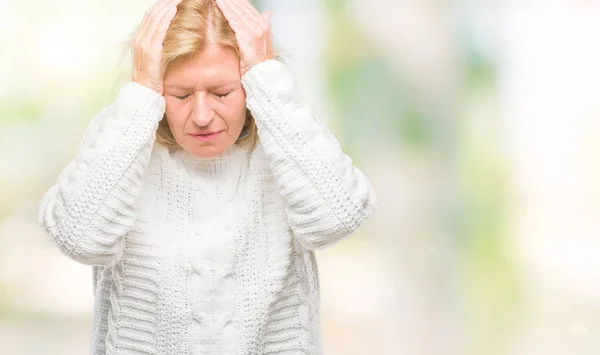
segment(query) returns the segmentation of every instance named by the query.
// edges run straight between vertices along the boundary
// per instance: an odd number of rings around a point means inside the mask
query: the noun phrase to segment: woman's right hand
[[[133,51],[134,57],[133,61],[132,80],[153,90],[162,95],[164,94],[163,79],[161,72],[161,60],[164,37],[177,11],[177,6],[182,0],[158,0],[146,13],[141,24],[133,38]]]

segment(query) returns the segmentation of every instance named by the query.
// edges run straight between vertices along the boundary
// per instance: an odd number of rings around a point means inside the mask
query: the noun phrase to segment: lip
[[[206,142],[211,141],[217,138],[222,132],[223,131],[215,131],[213,132],[190,134],[193,138],[199,141]]]

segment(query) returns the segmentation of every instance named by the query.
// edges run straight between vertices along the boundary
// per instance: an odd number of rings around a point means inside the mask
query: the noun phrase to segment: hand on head
[[[235,33],[240,53],[240,68],[242,76],[255,65],[261,62],[274,58],[274,54],[270,26],[270,18],[272,14],[269,10],[261,15],[248,0],[216,0],[217,4]]]
[[[146,13],[133,39],[133,45],[134,60],[132,74],[132,80],[154,90],[164,96],[163,75],[161,68],[161,58],[165,36],[170,25],[177,12],[177,5],[183,0],[159,0]],[[222,12],[235,34],[238,44],[240,59],[240,72],[242,76],[256,64],[274,58],[270,26],[271,11],[260,14],[248,0],[216,0],[216,4]]]
[[[182,0],[158,0],[146,13],[133,39],[134,60],[132,74],[132,80],[154,90],[163,96],[164,93],[163,80],[161,70],[161,57],[165,35],[177,11],[177,6]]]

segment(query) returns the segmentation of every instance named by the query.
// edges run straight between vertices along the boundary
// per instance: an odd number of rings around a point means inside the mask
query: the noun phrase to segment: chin
[[[212,158],[217,156],[224,152],[226,150],[222,147],[218,146],[211,146],[197,147],[197,146],[190,149],[186,149],[189,153],[199,158]]]
[[[225,137],[220,137],[210,142],[198,142],[195,138],[189,137],[178,137],[180,138],[184,138],[179,140],[176,138],[180,146],[188,153],[196,157],[201,158],[212,158],[222,154],[230,147],[237,142],[228,136],[223,136]]]
[[[221,154],[229,148],[234,142],[230,144],[227,142],[214,142],[211,144],[199,144],[195,141],[185,143],[189,143],[182,147],[186,150],[186,151],[196,157],[201,158],[212,158],[217,156]]]

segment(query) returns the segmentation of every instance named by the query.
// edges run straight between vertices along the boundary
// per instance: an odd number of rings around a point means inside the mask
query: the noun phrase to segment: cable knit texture
[[[314,115],[309,107],[296,98],[293,75],[281,62],[271,60],[254,66],[242,79],[249,107],[257,123],[259,140],[256,146],[239,142],[215,158],[197,158],[182,150],[171,151],[155,142],[156,129],[165,112],[165,102],[162,96],[136,83],[125,84],[115,101],[96,116],[88,129],[78,152],[43,198],[39,210],[39,220],[60,250],[75,261],[92,265],[95,301],[92,331],[92,355],[322,354],[319,324],[319,285],[314,250],[331,245],[354,232],[374,211],[376,198],[369,182],[340,149],[338,141]]]

